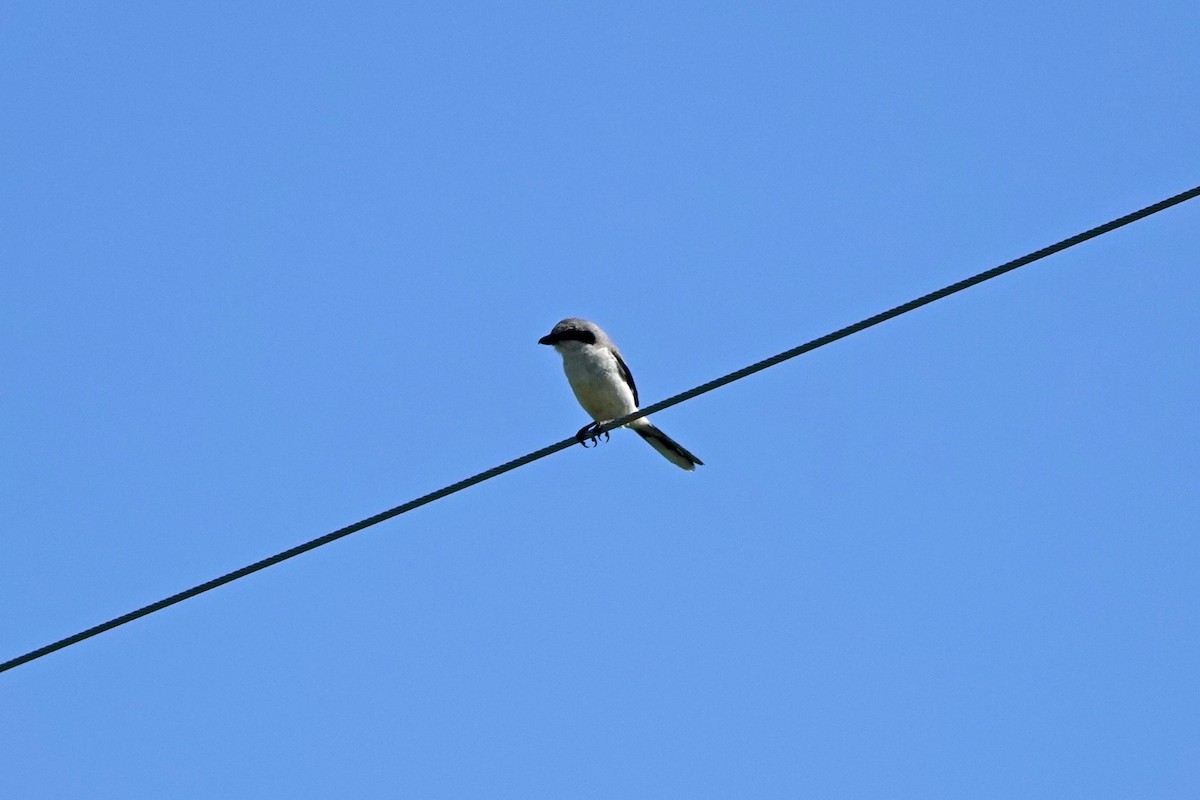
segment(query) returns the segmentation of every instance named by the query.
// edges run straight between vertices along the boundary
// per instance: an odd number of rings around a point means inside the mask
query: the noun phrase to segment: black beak
[[[538,344],[543,345],[552,345],[556,343],[557,339],[551,334],[547,334],[549,335],[544,336],[538,340]]]

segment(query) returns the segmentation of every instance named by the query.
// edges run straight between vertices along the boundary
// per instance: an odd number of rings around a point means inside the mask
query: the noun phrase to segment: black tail
[[[659,429],[644,419],[633,422],[630,426],[639,435],[668,460],[683,469],[691,471],[698,465],[703,465],[702,461],[669,437]]]

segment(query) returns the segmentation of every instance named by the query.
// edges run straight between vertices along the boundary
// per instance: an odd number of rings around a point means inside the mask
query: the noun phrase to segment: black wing
[[[631,389],[635,405],[640,405],[637,388],[632,375],[629,369],[618,350],[612,347],[612,352],[616,359],[618,365],[619,373],[623,379]]]

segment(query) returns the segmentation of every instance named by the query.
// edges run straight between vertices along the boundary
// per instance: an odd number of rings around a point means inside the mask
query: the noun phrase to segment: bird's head
[[[589,321],[577,318],[568,318],[557,323],[549,334],[539,339],[539,344],[552,346],[560,352],[592,345],[605,338],[602,330],[597,326]]]

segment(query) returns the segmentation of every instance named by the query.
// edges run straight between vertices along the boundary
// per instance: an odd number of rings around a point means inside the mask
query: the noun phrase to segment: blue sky
[[[665,4],[527,5],[31,3],[9,7],[0,36],[2,295],[0,658],[11,657],[569,435],[586,421],[541,335],[566,315],[594,318],[619,341],[648,403],[1200,183],[1200,6],[1184,3]],[[626,431],[595,451],[574,449],[1,676],[0,764],[11,797],[701,797],[1192,798],[1200,788],[1200,372],[1200,206],[1193,202],[656,416],[656,423],[707,462],[693,475],[674,468]]]

